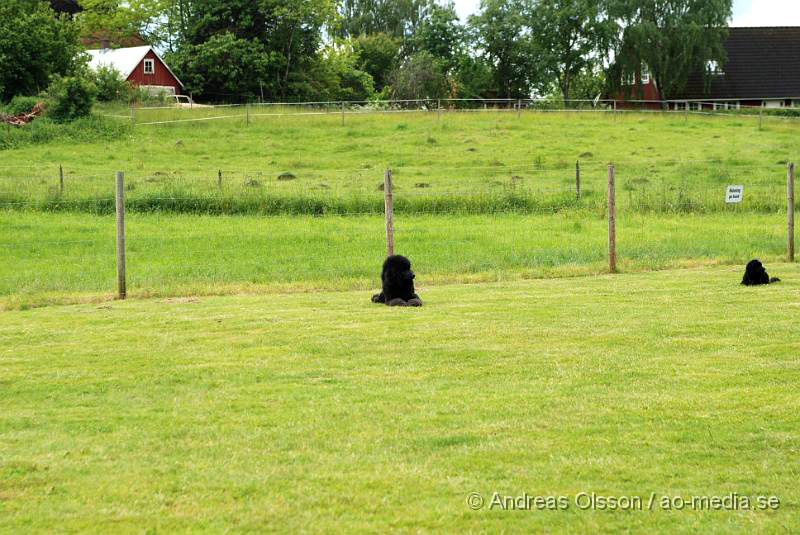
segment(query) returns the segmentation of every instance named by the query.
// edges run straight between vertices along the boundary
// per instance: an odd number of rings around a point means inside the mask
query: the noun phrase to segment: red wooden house
[[[89,65],[93,70],[103,66],[111,67],[119,71],[124,79],[135,85],[148,90],[152,93],[182,94],[183,84],[151,46],[140,46],[136,47],[93,50],[87,51],[91,57]]]
[[[731,27],[725,45],[727,60],[723,66],[712,61],[704,65],[698,65],[681,91],[671,97],[666,103],[670,109],[736,109],[746,107],[780,108],[800,106],[800,27]],[[647,68],[643,65],[641,74],[623,81],[623,91],[612,97],[620,100],[619,106],[625,108],[662,108],[661,102],[635,102],[640,101],[659,101],[663,98],[657,83],[647,72]]]

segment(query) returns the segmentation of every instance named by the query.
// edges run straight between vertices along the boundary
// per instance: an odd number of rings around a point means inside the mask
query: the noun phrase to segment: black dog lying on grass
[[[762,285],[780,282],[780,278],[770,278],[762,263],[758,260],[754,259],[747,264],[745,273],[741,284],[749,286],[754,285]]]
[[[382,286],[382,292],[372,296],[372,303],[384,303],[389,306],[422,306],[422,302],[415,291],[413,282],[415,275],[411,268],[411,263],[406,257],[399,255],[388,256],[383,265],[381,274]]]

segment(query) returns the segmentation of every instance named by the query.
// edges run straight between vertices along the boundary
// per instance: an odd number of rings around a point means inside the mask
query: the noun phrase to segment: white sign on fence
[[[743,197],[744,185],[732,185],[728,187],[726,193],[726,203],[732,204],[735,203],[742,203]]]

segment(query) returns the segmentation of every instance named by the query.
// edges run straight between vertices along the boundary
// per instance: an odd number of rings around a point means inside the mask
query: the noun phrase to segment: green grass
[[[754,534],[795,533],[800,527],[796,462],[800,439],[797,321],[800,271],[796,265],[773,265],[783,284],[760,288],[739,287],[739,267],[567,279],[422,288],[422,309],[395,309],[369,304],[369,292],[142,300],[0,313],[0,532],[5,533],[496,533],[591,533]],[[672,496],[774,495],[781,501],[778,511],[594,511],[567,510],[558,512],[469,510],[465,500],[472,491],[485,495],[562,495],[571,498],[582,491],[607,496]]]
[[[382,216],[324,217],[292,216],[266,217],[238,216],[228,217],[163,214],[129,214],[127,221],[128,290],[132,297],[256,293],[319,289],[376,289],[379,268],[385,254],[385,234]],[[396,251],[410,256],[423,284],[508,280],[602,273],[607,269],[607,224],[604,213],[581,210],[548,214],[497,214],[493,216],[396,215]],[[0,308],[21,308],[52,303],[106,300],[116,292],[114,215],[0,211]],[[731,212],[701,215],[618,214],[618,248],[621,270],[636,271],[708,264],[743,264],[754,256],[766,261],[783,258],[785,251],[785,215]]]
[[[242,114],[241,108],[206,110],[138,110],[136,128],[124,119],[104,119],[126,125],[124,132],[76,142],[70,138],[4,151],[0,174],[0,203],[36,201],[44,209],[63,208],[98,212],[109,208],[115,171],[125,171],[132,209],[142,211],[164,210],[195,213],[307,213],[379,210],[384,169],[393,169],[397,201],[408,211],[425,212],[433,206],[443,210],[478,213],[487,211],[486,204],[511,196],[513,204],[526,213],[574,202],[576,161],[581,160],[583,199],[580,205],[594,209],[604,204],[608,162],[616,164],[620,203],[636,211],[703,212],[724,210],[724,188],[730,184],[746,185],[745,210],[773,212],[784,208],[786,163],[798,159],[795,120],[768,119],[761,130],[753,117],[682,116],[653,113],[598,114],[592,113],[461,113],[347,114],[343,126],[340,114],[259,116],[254,108],[249,126],[240,118],[146,126],[142,122]],[[65,194],[59,194],[59,165],[65,169]],[[290,172],[296,179],[282,182],[278,176]],[[223,175],[222,190],[218,189],[219,171]],[[103,110],[113,115],[123,111]]]

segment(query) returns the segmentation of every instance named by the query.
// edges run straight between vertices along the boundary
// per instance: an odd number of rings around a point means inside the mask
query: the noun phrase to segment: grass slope
[[[763,288],[740,288],[738,267],[587,278],[426,288],[423,309],[390,309],[369,304],[367,292],[131,301],[0,313],[0,533],[388,533],[588,533],[759,534],[796,532],[799,526],[796,456],[800,443],[800,400],[796,311],[800,304],[800,269],[795,265],[771,266],[786,282]],[[493,492],[505,495],[559,495],[648,496],[777,495],[778,511],[579,511],[571,500],[568,511],[546,512],[488,510]],[[487,507],[473,512],[464,500],[474,491],[486,497]]]
[[[796,137],[797,125],[794,120],[767,120],[759,130],[758,119],[650,114],[523,113],[520,117],[510,113],[484,113],[429,113],[348,115],[343,126],[339,115],[255,117],[248,127],[239,119],[132,127],[126,135],[80,144],[68,139],[3,152],[3,164],[0,168],[0,201],[83,201],[74,210],[110,210],[111,202],[87,203],[87,199],[112,199],[114,171],[125,171],[133,209],[202,212],[250,213],[344,211],[353,208],[379,211],[384,168],[393,168],[398,202],[418,212],[432,209],[432,199],[439,199],[439,208],[476,210],[480,195],[516,194],[526,212],[540,205],[562,205],[575,194],[575,160],[581,160],[584,205],[603,206],[608,162],[616,163],[620,202],[640,210],[724,210],[723,193],[727,184],[746,185],[745,209],[784,210],[786,162],[798,160]],[[139,111],[138,120],[179,117],[196,119],[206,114],[241,113],[223,110]],[[66,194],[58,193],[58,168],[64,165]],[[295,180],[279,180],[278,175],[289,172]],[[219,170],[223,175],[222,191],[217,188]],[[168,200],[175,197],[186,199],[183,203]]]

